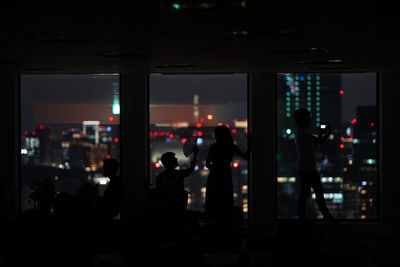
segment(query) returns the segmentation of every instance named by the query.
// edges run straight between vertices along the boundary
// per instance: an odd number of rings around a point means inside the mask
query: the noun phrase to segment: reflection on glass
[[[324,195],[329,209],[334,217],[338,219],[376,219],[378,215],[377,210],[378,203],[377,186],[377,138],[376,73],[345,74],[290,73],[282,73],[277,75],[277,114],[278,118],[277,139],[278,144],[277,165],[278,203],[278,218],[295,218],[297,211],[297,202],[299,194],[299,183],[297,179],[296,164],[297,159],[295,145],[296,128],[292,116],[294,111],[299,108],[306,108],[311,114],[312,132],[317,133],[322,124],[328,122],[332,127],[332,133],[328,141],[316,152],[317,167],[324,190]],[[307,204],[307,218],[322,218],[315,200],[315,195],[313,192]]]
[[[102,161],[106,158],[114,157],[119,161],[119,107],[119,79],[118,74],[100,74],[96,75],[21,75],[21,211],[37,206],[45,188],[47,193],[67,192],[76,195],[83,184],[90,183],[98,185],[100,195],[110,180],[102,175]]]
[[[247,74],[195,75],[168,75],[152,74],[150,79],[150,187],[154,187],[156,175],[164,169],[160,159],[163,153],[169,151],[175,153],[181,168],[188,168],[190,157],[186,158],[183,153],[183,145],[193,136],[197,136],[197,144],[200,149],[198,157],[198,163],[193,174],[184,179],[185,188],[189,193],[187,210],[198,211],[204,211],[204,206],[206,191],[206,184],[209,171],[205,165],[205,162],[210,145],[215,142],[214,129],[217,125],[228,125],[235,142],[242,151],[247,151]],[[246,215],[248,210],[247,191],[247,161],[235,157],[232,163],[232,179],[234,191],[234,205],[240,208]]]

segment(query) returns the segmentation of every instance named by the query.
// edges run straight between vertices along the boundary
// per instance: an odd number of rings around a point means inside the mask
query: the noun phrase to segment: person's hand
[[[326,123],[326,134],[330,134],[332,130],[330,123]]]

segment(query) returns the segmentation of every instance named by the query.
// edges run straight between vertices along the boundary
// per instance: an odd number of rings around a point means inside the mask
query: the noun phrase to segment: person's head
[[[224,125],[221,125],[216,127],[214,132],[216,141],[219,143],[222,143],[233,144],[233,140],[229,129],[228,127]]]
[[[164,167],[168,169],[175,169],[178,165],[178,161],[176,157],[175,158],[175,153],[171,152],[167,152],[161,155],[161,161]]]
[[[310,113],[308,110],[301,108],[299,109],[297,109],[294,113],[293,118],[298,127],[302,128],[306,128],[309,126],[310,122]]]
[[[112,158],[108,158],[108,159],[103,160],[103,172],[105,176],[110,177],[116,176],[119,166],[119,164],[117,160]]]

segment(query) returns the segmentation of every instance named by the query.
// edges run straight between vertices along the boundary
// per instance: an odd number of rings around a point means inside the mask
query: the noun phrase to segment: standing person
[[[318,206],[325,219],[331,220],[333,218],[328,209],[324,197],[322,184],[318,173],[316,167],[315,150],[321,146],[328,138],[331,132],[329,124],[326,125],[326,129],[317,136],[314,136],[308,129],[310,125],[310,112],[304,109],[297,109],[294,113],[294,120],[297,126],[297,132],[295,141],[298,159],[297,167],[301,190],[298,202],[297,216],[301,219],[305,219],[305,211],[306,203],[311,193],[311,187],[314,190]]]
[[[104,176],[109,178],[110,180],[104,192],[103,196],[100,197],[99,202],[97,207],[97,211],[101,218],[101,220],[105,227],[111,227],[113,223],[115,217],[120,213],[122,202],[122,184],[121,177],[117,175],[119,164],[117,160],[113,158],[103,160],[103,172]]]
[[[205,210],[207,217],[214,219],[227,219],[232,215],[233,205],[233,190],[231,168],[231,163],[235,154],[247,160],[249,159],[249,153],[244,153],[234,144],[233,139],[228,128],[224,124],[215,128],[215,135],[216,143],[212,144],[209,150],[206,162],[206,167],[210,169],[210,171],[206,186],[206,193]]]

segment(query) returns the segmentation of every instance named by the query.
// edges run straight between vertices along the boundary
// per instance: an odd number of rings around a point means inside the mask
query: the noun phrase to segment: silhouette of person
[[[162,194],[162,196],[166,198],[165,200],[173,202],[171,207],[175,212],[179,212],[185,209],[187,202],[188,197],[187,193],[184,189],[184,178],[189,176],[194,171],[197,157],[199,149],[195,146],[191,163],[190,167],[186,169],[180,170],[176,170],[176,167],[178,167],[178,161],[173,152],[168,152],[164,153],[161,157],[161,161],[163,165],[166,169],[162,172],[157,175],[156,180],[156,188],[158,192]]]
[[[310,113],[305,109],[297,109],[294,113],[294,120],[297,126],[297,132],[295,141],[298,159],[297,166],[297,170],[300,183],[300,194],[298,202],[297,214],[300,219],[305,219],[305,211],[306,203],[311,194],[311,188],[313,188],[316,198],[318,206],[325,219],[331,220],[333,218],[328,209],[323,194],[323,188],[316,167],[315,150],[319,148],[327,139],[331,132],[331,128],[329,124],[326,124],[326,129],[322,131],[316,136],[309,132],[310,120]]]
[[[210,171],[206,186],[206,193],[205,210],[207,218],[216,219],[227,219],[232,215],[233,207],[233,189],[231,169],[231,163],[235,154],[236,154],[245,159],[249,159],[249,152],[245,153],[240,150],[234,143],[229,130],[224,124],[216,127],[214,132],[215,134],[216,143],[212,144],[209,149],[206,161],[206,167],[210,169]]]
[[[104,192],[103,196],[100,197],[97,210],[100,214],[102,222],[104,223],[106,227],[111,227],[115,217],[120,213],[121,206],[122,202],[122,184],[120,176],[117,175],[119,164],[117,160],[113,158],[103,160],[103,172],[104,176],[109,178],[110,180]]]
[[[199,149],[195,146],[191,164],[189,168],[181,170],[175,170],[178,165],[178,161],[173,152],[165,152],[161,157],[161,162],[166,169],[157,175],[156,180],[156,189],[158,197],[159,209],[159,214],[164,221],[163,227],[159,230],[164,230],[164,232],[161,231],[160,234],[168,238],[178,238],[181,236],[184,224],[184,215],[187,204],[188,196],[188,192],[184,188],[184,178],[187,177],[194,172],[197,157]]]

